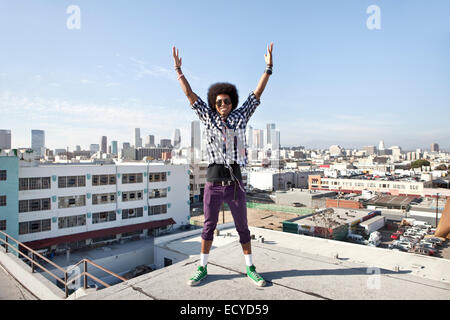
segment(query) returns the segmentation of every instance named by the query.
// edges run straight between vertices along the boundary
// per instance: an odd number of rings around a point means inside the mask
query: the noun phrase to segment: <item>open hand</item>
[[[178,50],[174,45],[173,50],[174,66],[175,68],[180,67],[181,67],[182,63],[182,58],[180,58],[178,52]]]
[[[267,46],[267,54],[263,55],[265,56],[265,61],[267,65],[271,65],[272,67],[273,63],[272,58],[273,43],[273,41],[271,44]]]

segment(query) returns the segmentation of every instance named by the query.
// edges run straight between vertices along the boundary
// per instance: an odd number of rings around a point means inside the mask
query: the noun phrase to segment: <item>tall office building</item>
[[[160,139],[160,148],[172,148],[171,141],[171,139]]]
[[[140,128],[135,128],[135,147],[137,148],[142,147],[142,140],[140,136]]]
[[[378,150],[380,150],[380,151],[385,149],[384,142],[383,140],[380,140]]]
[[[272,142],[272,136],[273,136],[271,132],[274,130],[275,130],[276,127],[274,123],[269,123],[271,124],[267,124],[266,142],[267,144],[271,144]]]
[[[173,140],[173,147],[176,149],[180,148],[181,144],[181,136],[180,129],[175,129]]]
[[[106,136],[102,136],[101,143],[101,150],[103,153],[107,153],[107,138]]]
[[[94,153],[100,151],[100,145],[98,144],[90,144],[90,151]]]
[[[81,146],[79,145],[77,145],[75,149],[75,151],[80,152],[81,150]]]
[[[149,148],[152,147],[156,147],[154,140],[154,135],[148,135],[145,139],[145,147]]]
[[[376,146],[367,146],[362,148],[364,149],[362,150],[366,151],[367,155],[373,155],[377,153],[377,149]]]
[[[249,148],[253,148],[253,127],[249,125],[248,127],[247,125],[246,135],[246,139],[248,149]]]
[[[191,124],[191,161],[200,160],[201,156],[201,136],[200,125],[200,121],[192,121]]]
[[[267,139],[265,135],[264,134],[264,130],[260,129],[253,129],[253,148],[258,149],[262,149],[265,147]]]
[[[432,143],[431,146],[431,152],[439,152],[439,145],[436,143]]]
[[[280,136],[280,132],[279,130],[271,129],[270,132],[270,136],[269,134],[270,139],[271,143],[270,141],[271,150],[278,150],[280,147],[280,140],[279,142]]]
[[[43,130],[33,130],[31,131],[32,135],[31,148],[32,148],[37,156],[41,157],[45,156],[45,131]]]
[[[398,146],[393,146],[389,148],[391,150],[391,154],[394,159],[394,161],[399,161],[401,158],[401,148]]]
[[[116,141],[111,141],[111,153],[116,156],[118,155],[118,142]]]
[[[11,149],[11,130],[0,130],[0,149]]]

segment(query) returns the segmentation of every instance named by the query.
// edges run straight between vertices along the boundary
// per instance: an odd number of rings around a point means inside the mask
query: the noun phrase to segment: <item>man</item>
[[[273,42],[268,47],[265,56],[266,68],[258,83],[257,87],[249,96],[240,108],[236,108],[238,104],[238,94],[235,86],[228,83],[217,83],[211,86],[208,91],[208,105],[193,92],[181,70],[182,60],[179,56],[178,50],[173,46],[173,54],[175,69],[177,73],[179,82],[190,103],[191,107],[197,114],[206,127],[207,133],[207,147],[209,163],[207,174],[207,181],[204,192],[204,224],[202,234],[200,261],[197,271],[189,280],[188,284],[192,286],[199,284],[207,275],[207,263],[210,250],[213,240],[213,233],[216,227],[220,208],[223,202],[227,203],[230,208],[243,251],[246,265],[247,276],[258,286],[265,286],[265,281],[256,271],[252,261],[251,243],[250,232],[248,228],[245,192],[243,187],[240,166],[247,165],[247,151],[245,147],[245,130],[249,119],[260,103],[260,98],[271,74],[273,65],[272,60]]]

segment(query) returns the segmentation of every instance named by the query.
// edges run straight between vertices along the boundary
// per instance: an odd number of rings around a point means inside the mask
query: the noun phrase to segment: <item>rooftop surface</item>
[[[355,221],[359,220],[364,217],[367,216],[370,211],[364,210],[358,210],[338,208],[329,208],[325,210],[307,217],[300,217],[295,219],[289,220],[293,223],[304,225],[328,228],[331,226],[340,226],[346,224],[350,224]]]
[[[102,290],[90,292],[78,299],[85,300],[163,300],[167,299],[238,300],[277,300],[372,299],[450,299],[450,261],[448,260],[330,240],[252,227],[249,228],[255,238],[264,237],[264,241],[252,240],[253,260],[258,272],[266,279],[267,286],[261,288],[256,286],[246,277],[244,259],[236,229],[232,228],[221,231],[221,235],[216,236],[209,256],[208,269],[208,277],[199,286],[191,287],[187,285],[187,280],[194,272],[198,264],[201,238],[198,234],[158,244],[166,249],[188,255],[187,259],[166,267]]]

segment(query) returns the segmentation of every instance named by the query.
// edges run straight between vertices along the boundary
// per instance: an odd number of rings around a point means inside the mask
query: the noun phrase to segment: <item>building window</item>
[[[42,232],[51,230],[51,219],[45,219],[43,220],[38,220],[26,222],[19,223],[19,235],[33,233]]]
[[[26,190],[28,190],[29,186],[29,179],[27,178],[19,178],[19,191]]]
[[[58,200],[58,208],[66,208],[84,206],[86,205],[85,195],[78,195],[76,196],[71,196],[59,197]]]
[[[105,193],[101,194],[93,194],[92,197],[92,204],[95,205],[102,204],[115,203],[116,201],[116,194],[114,193]]]
[[[7,221],[5,220],[0,220],[0,231],[5,231],[6,229],[6,225]]]
[[[0,170],[0,181],[4,181],[7,180],[7,171],[5,170]]]
[[[70,216],[66,217],[62,217],[58,218],[58,227],[59,229],[75,227],[82,226],[86,225],[86,215],[84,214],[82,215]]]
[[[122,212],[122,219],[128,219],[132,218],[143,217],[143,208],[141,207],[139,208],[127,209],[123,209]]]
[[[150,206],[149,208],[148,215],[154,215],[167,213],[167,204],[162,204],[164,205],[160,205]]]
[[[149,173],[149,182],[160,182],[167,181],[167,173],[165,172],[152,172],[154,173]]]
[[[19,178],[19,191],[29,190],[50,189],[51,187],[51,182],[50,177],[40,177],[36,178]]]
[[[1,197],[0,195],[0,206],[6,206],[7,204],[7,199],[6,195],[2,195]]]
[[[168,197],[167,196],[167,188],[162,188],[158,189],[150,189],[149,192],[149,199],[158,198]]]
[[[143,198],[143,190],[136,190],[138,191],[134,191],[122,192],[122,200],[123,202],[130,201],[142,200]]]
[[[142,183],[143,181],[143,174],[141,173],[132,173],[130,174],[122,174],[122,182],[123,184],[138,183]]]
[[[107,175],[93,175],[92,180],[92,184],[93,186],[106,185],[112,185],[116,184],[116,178],[115,174],[111,174]]]
[[[42,199],[41,199],[19,200],[19,212],[25,212],[40,211],[49,210],[51,209],[51,205],[50,198],[44,198]]]
[[[81,187],[85,187],[86,185],[86,178],[83,174],[83,176],[62,176],[58,177],[58,188],[66,188]]]
[[[106,211],[108,212],[103,212],[93,213],[92,216],[92,223],[94,224],[108,222],[112,221],[116,221],[116,212],[114,211]]]

